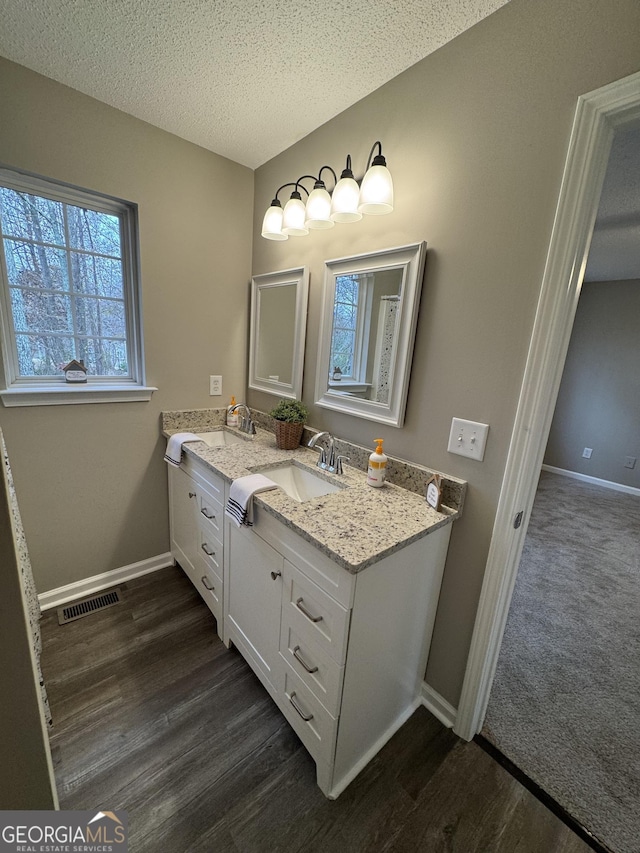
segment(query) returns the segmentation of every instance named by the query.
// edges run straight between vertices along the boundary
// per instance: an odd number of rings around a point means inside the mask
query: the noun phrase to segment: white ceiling
[[[255,169],[507,2],[503,0],[354,0],[1,0],[0,55],[201,146]]]
[[[179,136],[254,169],[499,8],[509,0],[387,0],[63,0],[1,0],[0,55]],[[616,135],[588,260],[586,280],[599,281],[640,277],[640,129]]]
[[[585,274],[585,281],[612,281],[640,278],[640,127],[635,126],[625,130],[616,132],[613,143],[600,201]]]

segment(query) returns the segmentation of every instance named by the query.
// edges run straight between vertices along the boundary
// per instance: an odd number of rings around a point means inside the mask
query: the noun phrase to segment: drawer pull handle
[[[293,656],[296,658],[306,671],[307,673],[312,674],[318,671],[318,666],[310,667],[302,657],[299,653],[300,646],[296,645],[292,651]]]
[[[207,510],[207,507],[203,507],[201,510],[201,514],[202,514],[209,520],[215,520],[215,514],[209,514]]]
[[[272,578],[274,581],[279,577],[283,574],[282,573],[281,571],[271,571],[270,573]]]
[[[189,497],[190,499],[196,497],[196,493],[194,492],[189,492]]]
[[[296,604],[297,607],[311,622],[316,623],[322,621],[323,617],[321,616],[313,616],[306,608],[303,603],[303,598],[301,597],[297,599]]]
[[[210,557],[215,556],[215,551],[209,549],[207,543],[202,543],[201,545],[201,549],[203,550],[206,555]]]
[[[296,692],[292,692],[289,698],[290,703],[294,708],[299,715],[305,722],[310,722],[313,718],[313,714],[305,714],[301,709],[295,700]]]
[[[202,576],[201,579],[202,584],[204,585],[206,589],[210,591],[214,591],[216,586],[212,585],[211,586],[208,584],[208,580],[206,576]]]

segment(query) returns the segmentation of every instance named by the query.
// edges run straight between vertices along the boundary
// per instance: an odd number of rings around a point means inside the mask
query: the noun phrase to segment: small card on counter
[[[442,496],[442,477],[438,474],[434,474],[432,478],[426,483],[426,501],[433,509],[437,511],[439,510]]]

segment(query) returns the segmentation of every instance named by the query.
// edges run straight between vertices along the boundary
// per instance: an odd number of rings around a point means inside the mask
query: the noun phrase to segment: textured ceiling
[[[614,138],[598,210],[585,276],[586,281],[611,281],[640,278],[640,127],[634,126],[626,130],[618,131]]]
[[[254,169],[506,3],[507,0],[343,0],[151,0],[1,0],[0,55],[197,144]]]

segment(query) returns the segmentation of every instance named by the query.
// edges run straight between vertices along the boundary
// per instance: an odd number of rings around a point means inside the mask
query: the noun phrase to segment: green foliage
[[[283,399],[270,411],[270,415],[277,420],[290,423],[304,423],[308,414],[308,410],[305,404],[297,400],[287,400]]]

